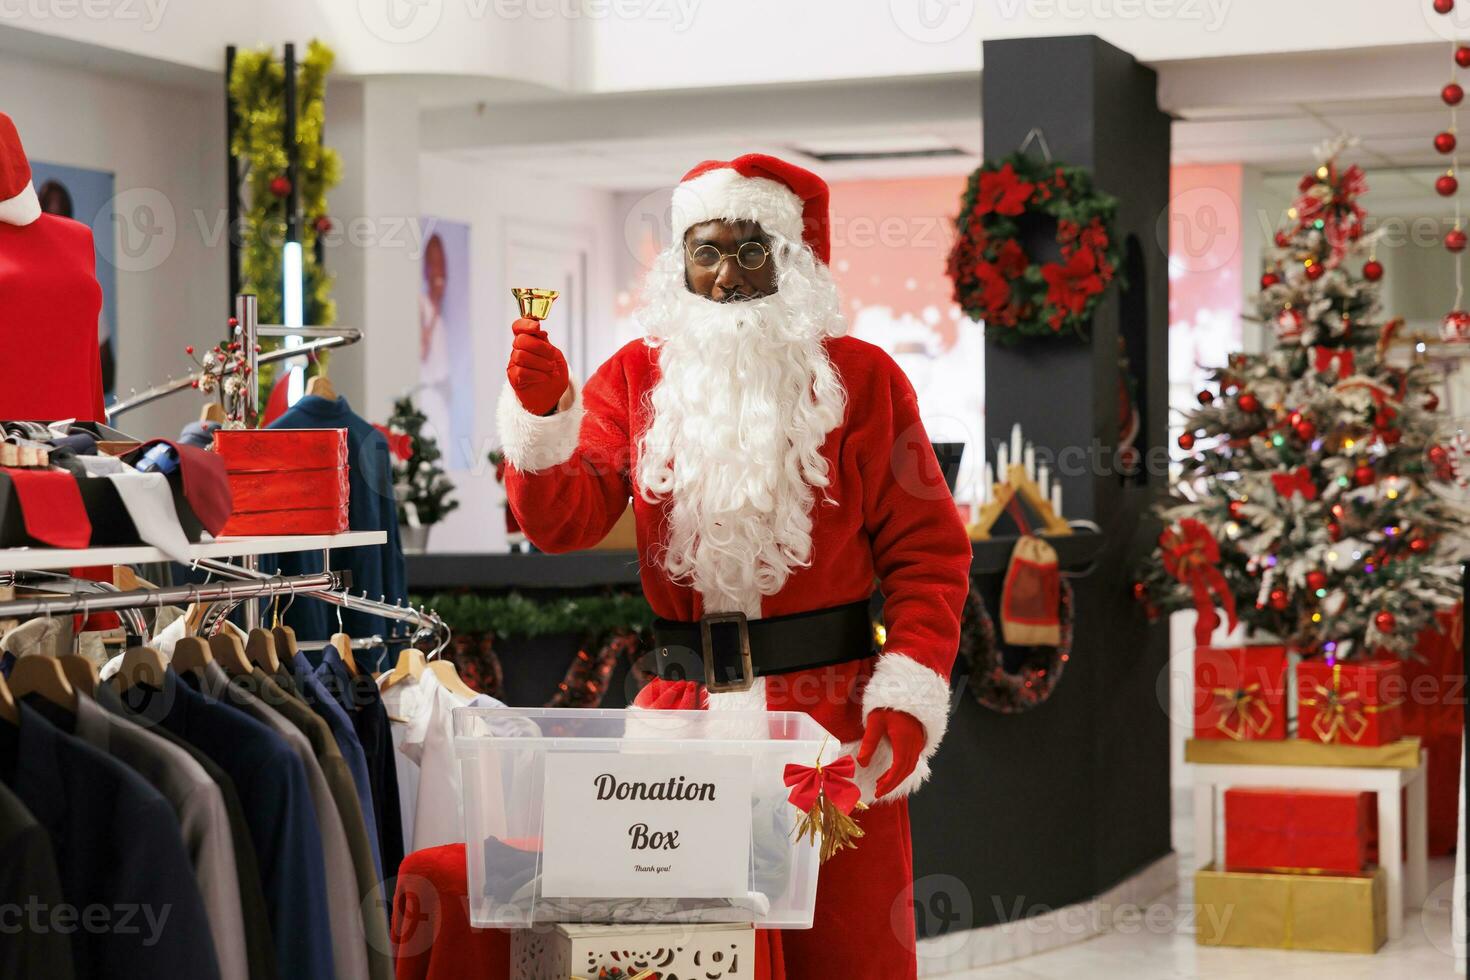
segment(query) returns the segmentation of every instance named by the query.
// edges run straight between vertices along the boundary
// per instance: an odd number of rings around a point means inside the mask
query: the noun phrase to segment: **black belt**
[[[872,656],[874,639],[867,599],[840,606],[789,615],[751,620],[740,612],[710,614],[695,623],[655,619],[653,625],[656,672],[662,679],[698,681],[714,692],[749,690],[755,677],[831,666]]]

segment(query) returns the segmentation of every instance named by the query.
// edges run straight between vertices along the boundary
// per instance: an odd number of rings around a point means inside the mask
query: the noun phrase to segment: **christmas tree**
[[[1187,415],[1178,445],[1188,453],[1168,501],[1158,509],[1166,525],[1148,574],[1134,589],[1146,604],[1169,610],[1195,607],[1201,614],[1195,637],[1204,646],[1219,619],[1243,621],[1254,637],[1275,637],[1308,657],[1410,656],[1419,631],[1436,624],[1435,613],[1458,599],[1455,532],[1464,515],[1427,489],[1437,417],[1427,369],[1390,364],[1387,354],[1399,321],[1384,321],[1378,299],[1383,267],[1371,257],[1374,234],[1366,231],[1359,198],[1367,189],[1362,169],[1337,163],[1343,140],[1319,150],[1320,165],[1300,181],[1299,195],[1267,254],[1255,317],[1275,330],[1275,345],[1263,354],[1233,354]]]
[[[411,450],[406,458],[394,460],[394,479],[400,524],[429,526],[438,523],[460,505],[450,497],[454,489],[441,464],[442,454],[434,437],[423,432],[427,418],[416,406],[410,395],[396,400],[388,425],[391,435],[405,436],[410,440]],[[410,520],[410,511],[415,519]]]

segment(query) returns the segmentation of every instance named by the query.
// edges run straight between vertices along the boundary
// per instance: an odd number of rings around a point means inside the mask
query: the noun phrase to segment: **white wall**
[[[607,340],[612,328],[617,252],[624,247],[612,194],[552,182],[503,175],[482,166],[425,154],[420,164],[420,202],[424,215],[470,224],[471,266],[475,274],[471,290],[475,412],[472,459],[484,460],[485,454],[498,445],[493,408],[503,386],[512,337],[510,326],[518,314],[510,287],[534,283],[511,282],[509,270],[513,258],[508,240],[532,232],[587,243],[586,345],[582,356],[572,359],[572,373],[584,377],[612,352]],[[430,550],[466,552],[504,550],[503,494],[487,462],[470,471],[452,473],[461,506],[431,533]],[[566,329],[564,300],[559,300],[547,327],[553,339],[568,347],[559,332]]]
[[[13,117],[30,159],[115,173],[117,227],[94,229],[94,233],[112,234],[117,245],[117,385],[120,395],[187,372],[194,366],[182,349],[187,345],[203,346],[224,336],[228,311],[227,255],[222,218],[225,198],[223,100],[222,87],[199,88],[146,83],[93,71],[8,55],[0,60],[0,108]],[[134,434],[176,436],[183,423],[198,416],[200,400],[182,393],[124,416],[119,425]]]

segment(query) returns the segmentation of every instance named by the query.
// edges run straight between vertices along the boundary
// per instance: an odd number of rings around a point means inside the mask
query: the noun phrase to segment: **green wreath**
[[[1004,663],[1002,647],[982,596],[973,581],[962,614],[959,656],[970,668],[969,690],[980,705],[1000,713],[1013,714],[1025,712],[1048,700],[1054,691],[1070,658],[1074,623],[1073,593],[1070,584],[1063,578],[1060,593],[1060,644],[1055,647],[1024,648],[1029,652],[1015,671],[1007,670]]]
[[[1083,339],[1088,322],[1108,285],[1120,276],[1121,253],[1113,239],[1111,226],[1117,211],[1117,200],[1094,189],[1089,171],[1082,168],[1035,160],[1018,152],[998,161],[988,161],[970,176],[956,223],[958,235],[948,260],[948,274],[954,283],[954,301],[974,320],[984,322],[988,335],[1008,344],[1028,336],[1054,336],[1069,330]],[[1023,225],[1039,217],[1055,221],[1061,261],[1037,263],[1019,241]]]

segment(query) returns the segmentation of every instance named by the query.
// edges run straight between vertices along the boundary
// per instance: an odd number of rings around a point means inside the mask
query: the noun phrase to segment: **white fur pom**
[[[881,655],[863,694],[863,718],[865,723],[872,710],[887,708],[910,714],[924,726],[925,744],[913,773],[884,799],[889,799],[907,795],[928,779],[930,771],[929,761],[937,750],[947,728],[950,705],[949,684],[944,677],[915,660],[898,653],[889,652]],[[864,799],[872,799],[873,787],[892,762],[891,748],[885,739],[879,746],[870,765],[858,769],[857,782],[864,791]]]
[[[497,423],[503,451],[507,462],[521,472],[537,472],[566,462],[577,448],[583,411],[579,388],[572,382],[573,402],[570,408],[547,417],[539,417],[525,410],[511,386],[507,384],[502,390],[497,407]]]

